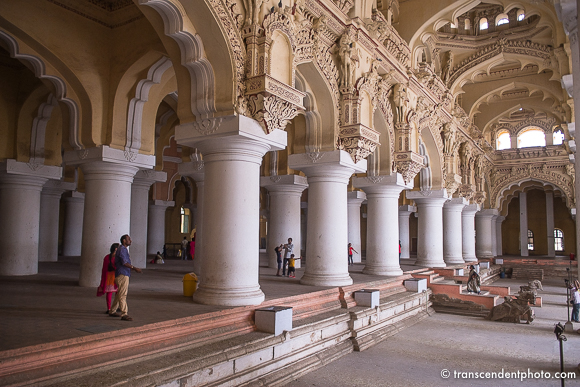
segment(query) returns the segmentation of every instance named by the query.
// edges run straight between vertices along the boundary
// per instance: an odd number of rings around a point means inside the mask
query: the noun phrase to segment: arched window
[[[562,230],[558,229],[554,229],[554,240],[555,250],[558,251],[564,251],[564,235]]]
[[[510,134],[507,130],[498,133],[496,143],[496,150],[510,149],[511,147],[511,141]]]
[[[496,26],[504,25],[505,24],[509,24],[509,19],[507,14],[503,13],[501,14],[499,14],[496,18]]]
[[[470,30],[471,26],[470,23],[470,19],[465,19],[464,22],[464,29],[466,30]]]
[[[556,130],[558,131],[553,132],[553,145],[560,145],[563,143],[564,135],[560,129]]]
[[[546,146],[545,135],[543,130],[537,127],[528,127],[518,135],[517,142],[517,147],[520,148],[538,146]]]
[[[534,249],[534,235],[532,231],[530,230],[528,230],[528,250],[533,251]]]
[[[517,20],[519,21],[523,21],[525,17],[525,11],[522,9],[521,9],[517,11]]]
[[[482,30],[487,30],[488,28],[488,23],[487,18],[481,18],[479,22],[479,29]]]
[[[189,228],[190,210],[187,208],[181,207],[181,233],[189,233]]]

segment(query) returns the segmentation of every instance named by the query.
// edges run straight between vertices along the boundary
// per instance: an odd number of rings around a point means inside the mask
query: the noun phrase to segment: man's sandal
[[[121,317],[121,320],[129,321],[133,321],[133,320],[130,316],[126,315],[125,315]]]

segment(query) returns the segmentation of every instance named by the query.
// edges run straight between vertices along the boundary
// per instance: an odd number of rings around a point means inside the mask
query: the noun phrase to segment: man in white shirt
[[[286,267],[290,258],[293,253],[293,249],[292,238],[288,238],[288,243],[284,245],[285,252],[284,257],[282,269],[283,269],[282,275],[286,277]]]

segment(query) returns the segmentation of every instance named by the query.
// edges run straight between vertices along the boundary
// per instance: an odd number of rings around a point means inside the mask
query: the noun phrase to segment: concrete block
[[[292,307],[273,306],[267,308],[257,309],[255,312],[255,321],[258,331],[269,333],[273,333],[274,335],[278,335],[285,331],[292,331]]]
[[[488,262],[481,262],[479,263],[480,269],[489,269],[490,267],[490,263]]]
[[[466,275],[464,273],[464,269],[462,268],[460,269],[456,269],[455,271],[455,275],[458,276],[462,276]]]
[[[362,290],[354,292],[354,296],[357,306],[365,306],[369,307],[374,308],[379,305],[380,299],[380,291],[376,289],[362,289]]]
[[[404,285],[407,289],[409,291],[420,293],[424,290],[427,290],[427,279],[414,278],[413,279],[409,279],[404,281]]]
[[[495,258],[495,264],[503,264],[504,262],[505,261],[501,258]]]

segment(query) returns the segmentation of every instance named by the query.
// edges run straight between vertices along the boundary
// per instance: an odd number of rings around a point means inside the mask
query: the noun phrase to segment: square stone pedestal
[[[481,262],[479,263],[480,269],[489,269],[490,267],[490,263],[488,262]]]
[[[380,291],[376,289],[365,289],[354,292],[354,296],[357,306],[364,306],[374,308],[379,305],[380,301]]]
[[[404,281],[404,285],[407,289],[409,291],[420,293],[427,290],[427,279],[426,279],[412,278],[414,279],[409,279]]]
[[[456,269],[455,271],[455,275],[458,276],[462,276],[466,275],[464,273],[464,269]]]
[[[267,308],[257,309],[255,312],[255,323],[258,330],[262,332],[271,333],[278,335],[285,331],[292,331],[292,307],[273,306]]]
[[[495,258],[495,264],[503,264],[504,262],[505,261],[501,258]]]

